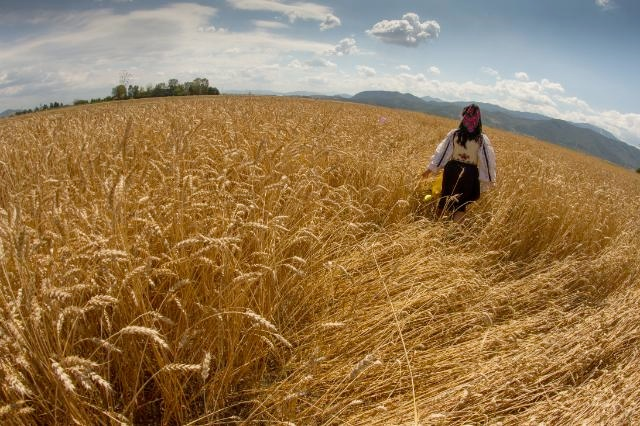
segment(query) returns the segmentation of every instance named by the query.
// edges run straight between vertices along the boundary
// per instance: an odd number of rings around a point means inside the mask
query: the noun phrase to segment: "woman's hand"
[[[431,174],[431,170],[427,169],[427,170],[423,172],[421,176],[422,176],[423,179],[427,179]]]

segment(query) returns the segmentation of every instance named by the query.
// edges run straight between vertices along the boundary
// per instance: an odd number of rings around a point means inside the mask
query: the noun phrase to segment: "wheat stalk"
[[[149,338],[156,342],[159,346],[169,351],[169,346],[157,330],[151,328],[140,326],[132,326],[127,326],[119,330],[115,335],[131,335],[144,336]]]

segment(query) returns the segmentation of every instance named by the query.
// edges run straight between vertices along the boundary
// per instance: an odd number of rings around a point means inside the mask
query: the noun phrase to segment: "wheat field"
[[[436,145],[457,122],[415,113],[337,102],[285,98],[220,96],[123,102],[70,108],[0,120],[0,421],[4,424],[139,424],[184,425],[243,424],[319,425],[578,424],[638,424],[640,413],[640,175],[546,143],[486,128],[497,153],[499,185],[471,208],[463,224],[436,219],[431,205],[420,202],[429,184],[418,179]]]

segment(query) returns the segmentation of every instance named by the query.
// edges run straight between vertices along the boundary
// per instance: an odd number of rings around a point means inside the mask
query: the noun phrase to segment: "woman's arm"
[[[496,184],[496,162],[495,153],[490,141],[486,135],[483,135],[483,143],[480,149],[478,160],[479,178],[482,182],[486,183],[492,186]]]
[[[450,131],[443,141],[439,143],[434,154],[431,158],[430,162],[427,167],[427,171],[423,172],[423,177],[428,177],[431,172],[435,172],[443,168],[446,163],[450,160],[453,150],[453,136],[455,132],[455,129]]]

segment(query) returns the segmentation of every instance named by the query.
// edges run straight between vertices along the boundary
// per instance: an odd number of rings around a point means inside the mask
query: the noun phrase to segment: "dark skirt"
[[[457,211],[465,211],[467,204],[480,198],[480,187],[478,167],[476,165],[459,162],[451,159],[444,167],[442,190],[441,197],[439,201],[439,208]]]

